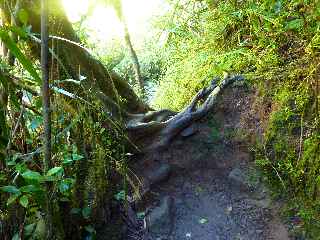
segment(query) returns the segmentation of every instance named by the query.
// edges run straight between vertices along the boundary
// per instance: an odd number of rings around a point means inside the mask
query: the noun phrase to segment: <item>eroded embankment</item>
[[[253,166],[252,159],[249,149],[262,131],[261,120],[253,110],[254,100],[254,92],[243,86],[234,86],[225,91],[220,98],[219,103],[211,115],[182,132],[180,136],[172,142],[170,148],[161,152],[139,156],[139,159],[134,159],[137,163],[134,169],[140,177],[142,182],[141,191],[144,195],[141,202],[136,205],[137,211],[142,211],[145,215],[144,221],[147,228],[144,234],[132,231],[128,234],[128,239],[146,238],[153,239],[200,239],[204,240],[223,239],[275,239],[289,239],[287,231],[279,219],[276,208],[277,204],[271,200],[269,192],[262,183],[260,174]]]

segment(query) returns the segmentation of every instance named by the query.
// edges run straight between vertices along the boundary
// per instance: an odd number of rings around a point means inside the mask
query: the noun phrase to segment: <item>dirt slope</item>
[[[230,240],[234,239],[253,240],[265,239],[282,240],[289,239],[286,228],[279,219],[275,202],[271,201],[268,191],[261,182],[261,176],[253,167],[252,158],[249,149],[262,132],[262,121],[254,110],[255,93],[244,86],[234,86],[224,92],[213,114],[185,131],[172,144],[168,150],[150,155],[139,156],[134,160],[138,164],[133,168],[141,178],[143,183],[141,187],[146,193],[138,206],[146,215],[147,234],[132,234],[126,239],[170,239],[174,240],[187,239],[213,240],[218,239]],[[164,169],[160,174],[154,169]]]

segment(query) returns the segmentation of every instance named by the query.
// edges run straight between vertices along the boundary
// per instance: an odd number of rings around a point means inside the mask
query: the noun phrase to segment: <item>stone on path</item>
[[[154,208],[151,212],[147,217],[147,220],[148,228],[151,234],[157,237],[165,235],[166,237],[170,234],[173,224],[174,206],[174,202],[173,198],[169,196],[165,196],[160,202],[160,205]]]
[[[229,173],[228,177],[229,181],[230,179],[232,183],[232,186],[241,190],[245,191],[249,191],[250,189],[250,185],[248,181],[247,177],[240,168],[235,168]]]

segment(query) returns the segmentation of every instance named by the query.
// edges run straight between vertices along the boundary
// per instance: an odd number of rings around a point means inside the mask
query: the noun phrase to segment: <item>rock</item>
[[[246,176],[242,171],[242,170],[238,168],[234,168],[229,174],[228,177],[229,181],[230,179],[232,183],[232,186],[241,190],[248,191],[250,190],[250,186]]]
[[[143,173],[141,179],[140,177],[141,181],[139,192],[139,198],[144,195],[148,192],[150,191],[151,187],[165,181],[169,178],[171,170],[171,166],[168,164],[154,164],[151,168],[145,169]],[[135,196],[134,201],[137,200],[137,196],[136,198]]]
[[[150,185],[154,185],[162,182],[167,180],[169,177],[171,170],[171,166],[168,164],[163,164],[158,167],[159,168],[153,169],[147,173],[147,177],[150,183]]]
[[[267,209],[271,207],[272,203],[272,199],[270,197],[266,197],[266,198],[259,200],[257,200],[254,202],[257,207],[258,205],[258,207]]]
[[[243,80],[245,79],[241,79],[241,80],[236,81],[231,85],[234,87],[246,87],[247,85],[247,83]]]
[[[174,201],[172,197],[166,196],[161,201],[159,206],[153,209],[149,215],[147,217],[147,222],[150,233],[158,237],[158,236],[163,235],[169,235],[171,231],[173,223],[174,205]]]

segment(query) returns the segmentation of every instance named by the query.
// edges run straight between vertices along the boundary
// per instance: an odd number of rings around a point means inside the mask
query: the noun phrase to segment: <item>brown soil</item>
[[[138,157],[133,160],[137,163],[133,168],[144,184],[141,188],[148,192],[140,202],[150,210],[165,196],[171,196],[174,200],[174,207],[173,218],[169,236],[148,234],[149,239],[199,239],[203,240],[224,239],[262,240],[266,239],[281,240],[290,239],[285,225],[281,221],[277,209],[261,179],[261,174],[254,168],[253,159],[250,149],[256,141],[262,138],[263,125],[267,117],[258,113],[255,92],[243,86],[233,86],[235,87],[226,89],[213,113],[205,119],[193,125],[193,135],[185,137],[181,135],[175,139],[167,150]],[[156,178],[145,177],[147,172],[164,164],[171,166],[170,177],[164,176],[161,183],[158,178],[156,183],[149,181]],[[230,178],[230,173],[236,169],[243,174],[245,181]],[[268,107],[260,105],[260,110],[265,112]]]

